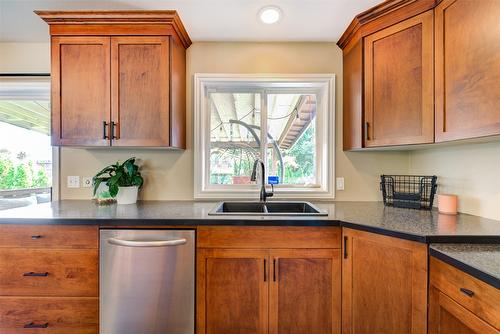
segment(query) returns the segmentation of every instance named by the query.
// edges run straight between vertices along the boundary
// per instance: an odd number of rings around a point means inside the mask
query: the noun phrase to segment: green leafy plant
[[[135,164],[136,157],[131,157],[121,164],[118,162],[115,164],[109,165],[99,172],[93,177],[93,189],[94,197],[101,183],[105,182],[109,189],[109,194],[114,198],[117,194],[120,187],[138,186],[140,188],[143,184],[143,178],[139,170],[139,166]]]

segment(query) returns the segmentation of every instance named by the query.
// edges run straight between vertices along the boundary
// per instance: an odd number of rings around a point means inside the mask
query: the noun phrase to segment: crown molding
[[[190,38],[176,10],[106,10],[90,11],[86,10],[84,11],[33,11],[50,25],[93,25],[107,25],[126,24],[130,25],[151,24],[162,24],[171,25],[174,29],[182,42],[185,48],[189,47],[192,43]]]
[[[337,44],[342,50],[354,39],[362,37],[366,35],[362,28],[368,25],[374,23],[375,20],[381,19],[390,14],[394,14],[398,16],[399,21],[403,20],[435,7],[441,0],[387,0],[359,14],[354,18],[337,43]],[[372,27],[368,33],[376,31],[376,28]],[[380,29],[385,27],[383,22],[380,23]]]

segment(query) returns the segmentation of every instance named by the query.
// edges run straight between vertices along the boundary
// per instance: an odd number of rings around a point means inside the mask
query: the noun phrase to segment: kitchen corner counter
[[[431,244],[429,250],[430,255],[435,257],[497,288],[500,289],[500,244]]]
[[[425,211],[387,207],[380,202],[313,202],[317,207],[328,212],[328,216],[294,216],[213,216],[207,215],[217,203],[213,202],[178,201],[142,201],[134,205],[117,205],[99,206],[89,200],[65,200],[33,206],[0,211],[0,224],[81,224],[98,225],[102,227],[183,226],[191,227],[213,225],[260,226],[342,226],[427,243],[500,243],[500,221],[493,220],[465,214],[455,216],[441,215],[436,211]]]

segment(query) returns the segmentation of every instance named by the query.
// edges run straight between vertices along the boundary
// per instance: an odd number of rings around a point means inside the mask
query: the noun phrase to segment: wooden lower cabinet
[[[86,298],[60,297],[0,297],[0,333],[16,334],[25,333],[76,334],[98,334],[98,306],[99,302],[97,297]]]
[[[270,250],[270,274],[269,297],[270,306],[269,313],[269,334],[295,334],[308,333],[323,334],[340,333],[340,291],[341,287],[340,274],[340,249],[287,249],[285,250]]]
[[[367,333],[402,334],[406,333],[417,334],[425,334],[427,329],[427,245],[410,241],[351,229],[343,228],[342,292],[342,332],[346,334],[351,333],[362,334]]]
[[[267,333],[268,313],[268,269],[268,253],[264,250],[218,249],[198,249],[197,260],[198,264],[197,293],[198,302],[197,317],[197,333],[227,334],[234,333]]]
[[[301,334],[305,333],[324,334],[340,333],[340,315],[341,308],[340,227],[199,227],[197,237],[197,334]]]
[[[429,334],[500,334],[500,290],[483,282],[452,266],[431,256],[430,265],[429,318]]]
[[[197,295],[198,300],[197,333],[226,334],[238,333],[243,334],[267,333],[276,334],[310,333],[321,334],[340,333],[340,249],[272,249],[268,250],[242,249],[198,249],[198,272]]]
[[[98,334],[98,307],[99,303],[98,290],[98,226],[12,225],[0,225],[0,333],[12,334],[25,333],[78,334]]]
[[[436,288],[431,285],[429,296],[429,334],[499,334],[500,332],[470,311],[459,304]]]

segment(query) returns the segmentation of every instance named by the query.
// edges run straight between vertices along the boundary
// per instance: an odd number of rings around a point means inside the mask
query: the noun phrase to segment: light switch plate
[[[342,177],[337,177],[336,180],[336,189],[339,190],[344,190],[344,178]]]
[[[90,188],[92,185],[92,177],[88,177],[89,176],[85,177],[82,177],[82,187],[85,188]]]
[[[79,188],[80,186],[80,177],[78,176],[68,176],[67,179],[67,187],[70,188]]]

